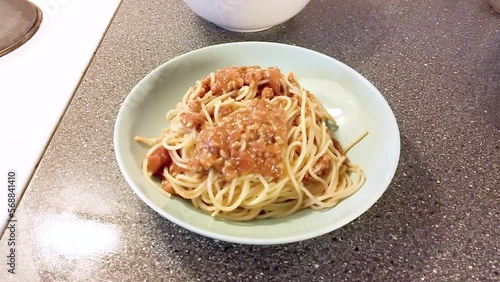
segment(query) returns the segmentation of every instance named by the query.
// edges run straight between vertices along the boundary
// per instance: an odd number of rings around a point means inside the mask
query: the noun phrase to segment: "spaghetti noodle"
[[[333,207],[341,200],[355,193],[365,183],[365,176],[358,166],[350,162],[329,127],[336,126],[335,121],[311,93],[300,86],[293,73],[283,75],[278,68],[263,69],[257,66],[227,67],[207,76],[190,88],[176,108],[168,112],[166,117],[169,124],[158,138],[135,137],[137,141],[151,146],[143,161],[143,172],[153,185],[158,186],[151,178],[155,176],[161,179],[162,192],[167,196],[174,195],[191,201],[194,206],[214,216],[232,220],[243,221],[258,218],[283,217],[305,208],[322,209]]]

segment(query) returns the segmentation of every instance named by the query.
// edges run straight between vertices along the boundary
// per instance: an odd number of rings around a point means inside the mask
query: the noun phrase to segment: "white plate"
[[[277,244],[299,241],[322,235],[337,229],[355,219],[367,210],[379,199],[390,183],[397,167],[400,150],[400,138],[396,120],[388,104],[378,90],[360,74],[344,64],[325,55],[303,48],[282,44],[258,42],[242,42],[213,46],[193,51],[170,60],[145,77],[131,92],[122,105],[115,124],[114,144],[117,161],[123,175],[136,194],[150,207],[169,220],[198,234],[225,241],[247,244]],[[263,67],[278,66],[284,73],[290,71],[295,72],[300,83],[316,95],[338,122],[339,128],[335,134],[344,147],[366,130],[370,133],[348,153],[349,158],[361,166],[368,180],[360,190],[331,209],[323,211],[305,210],[281,219],[256,220],[243,223],[215,219],[193,207],[189,201],[174,197],[170,199],[162,195],[145,180],[140,168],[140,164],[147,149],[133,141],[136,135],[151,137],[158,136],[162,129],[167,126],[165,119],[166,112],[173,108],[182,98],[188,88],[210,72],[231,65],[259,65]]]

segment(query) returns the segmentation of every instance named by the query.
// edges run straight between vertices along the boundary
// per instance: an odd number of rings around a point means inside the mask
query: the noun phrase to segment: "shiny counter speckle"
[[[500,281],[500,241],[499,191],[500,167],[500,17],[484,1],[372,1],[311,1],[304,11],[286,23],[260,33],[241,34],[225,31],[195,16],[182,1],[167,0],[137,1],[124,0],[47,150],[17,210],[16,275],[8,274],[5,262],[0,269],[0,281],[395,281]],[[395,178],[382,198],[367,212],[352,223],[327,235],[299,243],[277,246],[242,246],[216,241],[196,235],[165,220],[145,205],[126,184],[116,164],[113,148],[113,127],[120,105],[133,86],[148,73],[162,63],[188,51],[213,44],[249,40],[284,42],[313,49],[339,59],[359,71],[379,88],[394,111],[400,127],[402,148],[400,162]],[[5,234],[0,242],[0,255],[7,261],[7,239]]]

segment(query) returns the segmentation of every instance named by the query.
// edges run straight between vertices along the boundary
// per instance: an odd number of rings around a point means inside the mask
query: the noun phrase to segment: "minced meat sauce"
[[[216,71],[213,83],[209,75],[201,80],[201,90],[197,96],[203,98],[205,94],[211,90],[213,95],[221,95],[228,92],[239,89],[244,86],[254,86],[258,81],[268,80],[258,86],[256,99],[250,102],[247,107],[235,110],[231,105],[224,105],[219,108],[220,121],[212,127],[203,129],[202,125],[206,122],[206,116],[201,112],[201,99],[187,101],[191,112],[181,114],[181,123],[188,128],[197,128],[198,134],[194,155],[189,164],[196,172],[207,172],[210,168],[214,168],[222,173],[225,179],[229,181],[239,176],[251,173],[257,173],[277,179],[283,176],[284,170],[283,159],[286,147],[287,123],[282,105],[270,102],[274,96],[283,95],[280,70],[276,68],[263,69],[257,66],[229,67]],[[161,179],[164,167],[168,168],[170,173],[174,175],[184,172],[181,168],[173,164],[166,149],[159,147],[148,159],[148,170]],[[321,177],[330,169],[329,157],[325,154],[319,161],[315,168],[316,174]],[[164,189],[171,193],[175,192],[167,182],[163,181]],[[303,180],[305,184],[314,181],[308,173]],[[213,119],[214,107],[207,109]],[[292,75],[291,84],[299,85]],[[340,146],[332,136],[335,146],[341,150]]]
[[[207,76],[201,80],[201,89],[198,95],[202,99],[208,91],[212,90],[212,95],[218,96],[231,91],[239,89],[244,86],[255,86],[256,83],[266,80],[267,82],[257,86],[256,98],[262,98],[271,99],[275,96],[283,95],[282,85],[280,81],[282,76],[281,71],[277,68],[271,68],[263,69],[258,66],[250,66],[252,67],[243,66],[239,67],[231,66],[216,71],[213,83],[211,77]],[[190,113],[185,113],[181,115],[181,123],[188,128],[200,128],[202,124],[206,121],[206,117],[201,111],[201,100],[189,100],[188,105],[192,112]],[[219,111],[219,115],[224,116],[230,113],[231,109],[222,107]],[[206,108],[213,119],[214,108]]]
[[[215,74],[215,80],[212,84],[210,76],[206,76],[202,81],[202,90],[199,95],[202,97],[211,89],[213,95],[220,95],[240,88],[246,85],[250,86],[253,83],[265,80],[269,80],[268,82],[260,86],[259,87],[258,95],[261,94],[263,98],[267,98],[270,99],[276,95],[281,95],[282,93],[281,85],[280,81],[281,77],[281,71],[277,68],[271,68],[263,69],[258,66],[249,66],[251,67],[243,66],[239,67],[231,66],[233,67],[228,67],[218,70]]]
[[[194,169],[199,171],[214,168],[222,172],[226,180],[231,180],[238,176],[253,173],[259,173],[264,176],[279,178],[283,175],[283,158],[285,147],[285,141],[287,129],[284,110],[275,106],[267,99],[257,99],[250,102],[248,107],[236,110],[222,119],[219,123],[214,126],[203,130],[199,133],[194,156],[190,163]]]

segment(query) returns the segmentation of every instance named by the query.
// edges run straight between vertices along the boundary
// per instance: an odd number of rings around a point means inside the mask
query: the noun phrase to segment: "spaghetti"
[[[144,143],[151,147],[145,156],[143,163],[143,174],[157,187],[152,175],[161,179],[162,192],[168,196],[174,195],[191,201],[194,206],[214,216],[230,220],[243,221],[258,218],[283,217],[305,208],[322,209],[333,207],[341,200],[355,193],[365,183],[365,176],[358,166],[350,162],[329,127],[336,126],[335,121],[311,93],[300,86],[293,73],[283,75],[278,68],[263,69],[257,66],[227,67],[207,76],[190,88],[176,108],[168,112],[166,117],[169,124],[158,138],[136,137],[136,141]]]

